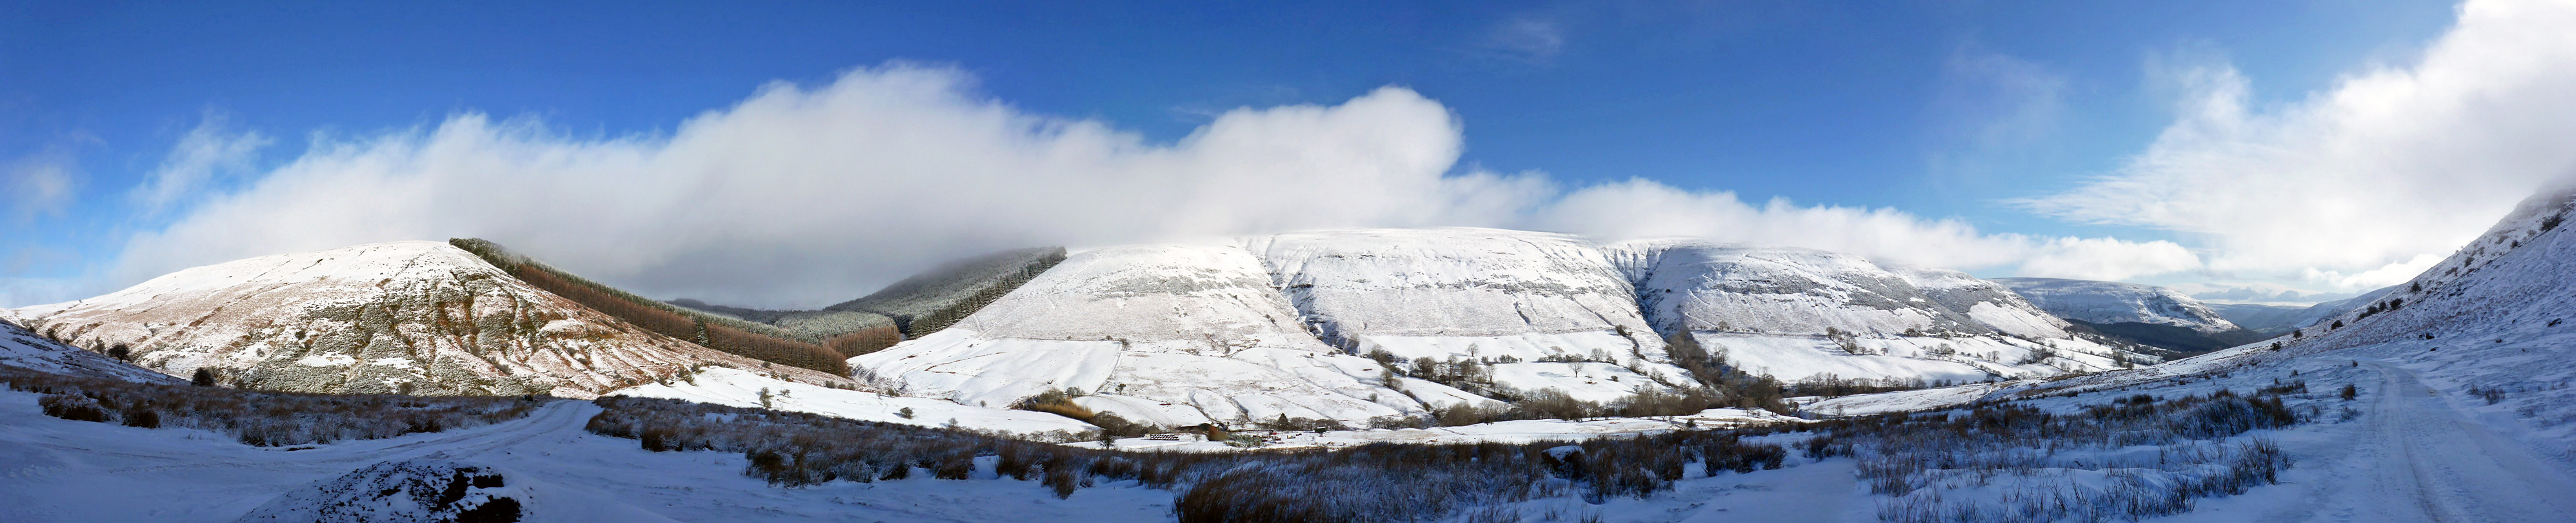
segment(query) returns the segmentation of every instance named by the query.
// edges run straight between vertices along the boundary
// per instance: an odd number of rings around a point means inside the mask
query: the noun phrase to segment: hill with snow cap
[[[1635,289],[1597,246],[1577,237],[1550,233],[1472,228],[1354,229],[1299,232],[1244,239],[1244,245],[1268,265],[1271,282],[1284,293],[1316,336],[1356,354],[1384,353],[1399,359],[1500,361],[1504,376],[1525,378],[1502,384],[1518,388],[1570,388],[1582,371],[1564,360],[1610,364],[1620,375],[1635,374],[1670,386],[1691,383],[1637,309]]]
[[[2056,316],[2079,323],[2105,334],[2182,353],[2200,353],[2262,339],[2262,335],[2234,324],[2214,309],[2180,292],[2157,286],[2117,282],[2044,278],[2000,278],[1993,281],[2011,289],[2042,309]]]
[[[543,394],[580,398],[646,382],[701,364],[759,367],[759,363],[646,331],[525,284],[474,255],[442,242],[410,241],[253,258],[174,272],[114,293],[84,300],[16,309],[9,314],[33,331],[80,346],[130,345],[135,364],[179,377],[209,368],[226,384],[246,388],[315,393],[408,393],[426,395],[494,395]],[[817,382],[836,381],[838,377],[781,367],[775,371]]]
[[[1422,403],[1385,385],[1380,364],[1334,349],[1308,334],[1298,322],[1299,314],[1275,288],[1258,258],[1238,247],[1226,244],[1116,246],[1076,254],[948,329],[879,352],[851,358],[850,365],[883,386],[912,395],[938,397],[969,405],[1004,408],[1047,392],[1073,389],[1077,405],[1131,420],[1166,426],[1274,420],[1279,417],[1357,422],[1423,414]]]
[[[1808,249],[1751,246],[1694,240],[1643,240],[1606,246],[1633,282],[1646,315],[1664,334],[1690,332],[1704,348],[1723,350],[1734,365],[1787,380],[1829,376],[1844,378],[1915,378],[1970,381],[2118,368],[2122,363],[2154,360],[2070,334],[2065,322],[2047,316],[1998,286],[1952,271],[1909,269],[1900,273],[1855,256]]]

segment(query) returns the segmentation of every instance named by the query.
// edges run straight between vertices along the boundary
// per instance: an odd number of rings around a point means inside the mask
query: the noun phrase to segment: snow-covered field
[[[1043,412],[975,407],[938,399],[889,396],[871,392],[830,388],[780,380],[754,372],[717,367],[687,377],[615,391],[608,395],[673,399],[726,406],[812,413],[865,421],[973,430],[1028,439],[1081,440],[1100,429],[1090,424]]]

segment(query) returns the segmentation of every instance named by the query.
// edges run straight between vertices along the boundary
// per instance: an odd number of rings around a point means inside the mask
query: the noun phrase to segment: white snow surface
[[[1614,364],[1593,362],[1529,362],[1491,365],[1492,380],[1497,387],[1521,391],[1552,390],[1564,393],[1572,399],[1603,404],[1612,404],[1634,396],[1642,389],[1665,390],[1669,388],[1651,378]]]
[[[2177,291],[2157,286],[2117,282],[2044,278],[2000,278],[1993,281],[2007,287],[2053,315],[2098,324],[2123,323],[2145,323],[2188,328],[2203,334],[2219,334],[2239,328],[2199,301]]]
[[[412,241],[364,245],[324,251],[259,257],[173,272],[111,294],[84,300],[16,309],[11,316],[27,327],[81,346],[131,345],[138,365],[178,377],[202,368],[216,369],[228,384],[249,388],[317,393],[532,394],[584,397],[665,376],[696,363],[750,366],[758,363],[655,334],[523,283],[473,255],[442,242]],[[791,370],[805,380],[830,381],[839,377]]]
[[[592,435],[582,425],[600,410],[584,401],[554,401],[522,419],[478,427],[376,440],[351,440],[290,450],[244,446],[228,436],[189,429],[147,429],[52,418],[38,413],[35,394],[0,390],[0,521],[34,523],[124,522],[219,523],[240,520],[263,505],[346,483],[338,479],[377,464],[429,459],[500,470],[509,477],[503,490],[524,488],[533,522],[582,521],[827,522],[855,521],[990,522],[1172,521],[1172,492],[1107,481],[1060,500],[1037,482],[998,478],[988,462],[968,480],[939,480],[918,469],[912,479],[858,483],[845,481],[786,489],[741,474],[747,464],[742,452],[646,452],[635,440]]]
[[[1194,407],[1198,417],[1163,411],[1116,410],[1135,402],[1101,403],[1129,420],[1203,418],[1231,423],[1289,418],[1327,419],[1359,424],[1386,416],[1416,416],[1425,412],[1418,401],[1382,385],[1383,366],[1329,347],[1302,330],[1295,311],[1272,286],[1260,260],[1235,245],[1175,244],[1102,248],[1077,254],[947,330],[850,360],[851,365],[882,386],[910,395],[943,398],[967,405],[1006,408],[1044,391],[1070,389]]]
[[[1029,439],[1064,440],[1080,439],[1100,429],[1087,423],[1043,412],[975,407],[937,399],[890,396],[865,391],[837,389],[787,381],[760,373],[716,366],[690,376],[618,390],[606,395],[673,399],[726,406],[812,413],[857,420],[938,428],[957,428]],[[762,404],[762,395],[768,395],[768,404]]]
[[[51,374],[112,379],[149,383],[184,383],[182,380],[45,338],[7,321],[0,321],[0,367],[13,367]]]
[[[242,523],[439,523],[456,521],[474,510],[485,510],[485,522],[506,515],[519,521],[623,523],[673,522],[670,518],[601,498],[595,494],[557,486],[521,473],[498,468],[437,459],[415,459],[375,464],[283,494],[236,520]]]

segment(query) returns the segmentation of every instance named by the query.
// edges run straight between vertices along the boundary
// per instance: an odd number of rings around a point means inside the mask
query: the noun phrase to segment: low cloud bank
[[[119,286],[186,267],[260,255],[394,240],[481,236],[648,294],[772,307],[811,307],[849,299],[940,260],[997,249],[1038,244],[1097,245],[1328,227],[1445,225],[1538,228],[1616,238],[1677,235],[1832,249],[1903,263],[1975,269],[2004,267],[2052,277],[2116,278],[2195,268],[2199,259],[2174,243],[1984,234],[1957,220],[1923,219],[1896,210],[1740,202],[1732,193],[1687,191],[1643,180],[1567,189],[1541,173],[1460,172],[1461,124],[1444,105],[1404,88],[1382,88],[1339,104],[1235,109],[1173,143],[1155,143],[1102,122],[1033,115],[971,91],[972,78],[956,69],[898,64],[854,70],[825,85],[770,84],[737,105],[693,117],[667,134],[600,138],[568,135],[538,121],[462,113],[431,127],[351,138],[318,139],[306,153],[234,190],[189,201],[161,188],[193,185],[202,169],[175,169],[145,193],[152,204],[180,207],[172,225],[132,236],[105,283]],[[181,146],[186,166],[223,165],[265,143],[259,136],[193,136]]]

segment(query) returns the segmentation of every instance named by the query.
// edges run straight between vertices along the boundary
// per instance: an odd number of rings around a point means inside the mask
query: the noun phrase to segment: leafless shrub
[[[539,397],[422,397],[391,395],[332,395],[247,391],[227,388],[135,383],[117,380],[69,377],[0,368],[0,382],[12,389],[45,395],[38,402],[46,415],[78,421],[113,422],[141,428],[186,427],[231,434],[244,444],[263,446],[301,445],[352,439],[373,439],[483,425],[521,417],[540,404]]]
[[[1849,455],[1859,458],[1858,474],[1873,493],[1887,496],[1877,508],[1880,520],[1905,523],[1959,521],[2039,522],[2132,520],[2190,511],[2192,499],[2240,494],[2255,485],[2275,483],[2291,461],[2273,442],[2259,438],[2229,441],[2248,431],[2286,426],[2302,421],[2297,412],[2282,403],[2281,394],[2306,390],[2303,383],[2266,388],[2250,398],[2226,391],[2161,401],[2150,395],[2129,396],[2067,416],[2011,404],[1988,404],[1957,411],[1889,415],[1820,424],[1820,435],[1803,444],[1809,457]],[[2094,456],[2068,451],[2153,446],[2156,453]],[[2103,475],[2107,481],[2088,483],[2066,479],[2078,475]]]
[[[1023,441],[964,431],[858,421],[809,414],[716,406],[662,399],[611,397],[595,401],[604,409],[586,428],[596,434],[637,439],[649,450],[707,450],[744,453],[746,474],[780,486],[804,486],[839,480],[862,482],[906,478],[922,469],[943,480],[976,477],[976,457],[993,456],[992,476],[1039,481],[1061,497],[1099,480],[1128,481],[1177,492],[1175,509],[1181,521],[1412,521],[1453,517],[1468,509],[1543,497],[1578,494],[1591,499],[1645,495],[1666,489],[1696,465],[1705,475],[1724,470],[1746,472],[1780,466],[1788,452],[1777,445],[1746,443],[1733,433],[1692,431],[1561,444],[1372,445],[1346,449],[1199,453],[1124,452]]]

